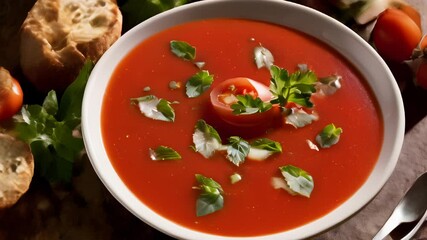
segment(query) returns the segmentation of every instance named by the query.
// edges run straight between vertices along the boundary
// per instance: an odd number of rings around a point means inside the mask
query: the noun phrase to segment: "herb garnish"
[[[289,188],[285,188],[290,194],[294,195],[296,194],[304,196],[308,198],[309,198],[314,187],[314,182],[312,176],[307,172],[299,168],[292,165],[288,165],[280,167],[279,168],[287,184],[285,185]]]
[[[193,134],[193,140],[195,151],[200,153],[201,154],[206,158],[208,158],[212,156],[215,152],[216,151],[221,148],[222,144],[220,143],[222,142],[220,137],[218,133],[212,126],[208,124],[203,120],[198,120],[195,126],[195,130]]]
[[[285,69],[273,65],[271,68],[271,72],[270,89],[273,94],[273,98],[271,101],[272,104],[278,104],[282,107],[286,107],[289,102],[292,102],[301,106],[306,107],[311,107],[314,105],[310,100],[311,95],[316,91],[314,84],[316,83],[317,79],[316,75],[311,70],[302,72],[298,70],[291,74]]]
[[[230,144],[227,148],[227,157],[231,162],[237,166],[244,162],[249,153],[250,149],[250,146],[248,142],[241,138],[237,136],[231,136],[228,140]]]
[[[341,133],[343,132],[342,128],[338,128],[332,123],[324,127],[320,133],[316,136],[316,141],[320,146],[322,148],[328,148],[335,144],[339,141]]]
[[[153,95],[148,95],[143,97],[135,98],[131,98],[131,103],[136,104],[138,105],[139,109],[141,112],[143,114],[147,117],[152,119],[157,120],[172,122],[175,120],[175,114],[174,110],[171,106],[172,103],[164,99],[160,99]]]
[[[150,158],[155,161],[158,160],[170,160],[181,159],[181,157],[179,153],[173,149],[169,147],[165,146],[159,146],[155,149],[150,149],[149,148]]]
[[[197,200],[196,205],[196,214],[198,217],[210,214],[219,210],[223,208],[224,203],[224,199],[222,195],[223,194],[223,190],[220,184],[215,181],[211,178],[208,178],[200,174],[196,174],[195,177],[199,184],[197,187],[193,187],[193,189],[199,189],[201,192]]]
[[[242,114],[250,114],[266,112],[272,108],[272,104],[271,103],[262,101],[259,97],[255,98],[254,99],[252,95],[249,94],[245,94],[247,95],[237,95],[236,97],[238,101],[230,106],[233,110],[233,113],[237,115]]]
[[[192,61],[195,59],[196,55],[196,49],[188,43],[183,41],[179,41],[174,40],[170,41],[170,48],[172,52],[173,53],[178,57],[188,61]]]
[[[251,143],[251,147],[258,149],[266,150],[271,152],[274,153],[281,153],[282,151],[282,149],[281,144],[275,141],[273,141],[267,138],[261,138],[256,140]]]
[[[186,85],[186,93],[189,98],[194,98],[200,95],[206,91],[208,89],[209,89],[213,81],[213,75],[210,75],[208,71],[206,70],[201,70],[190,78],[187,82]]]
[[[80,132],[79,128],[81,121],[81,110],[84,91],[87,81],[94,65],[91,61],[87,61],[81,70],[75,81],[68,86],[58,104],[56,92],[52,90],[47,95],[42,105],[25,105],[21,110],[21,115],[14,118],[15,124],[14,130],[18,138],[29,144],[35,160],[37,175],[53,182],[70,182],[72,175],[73,165],[74,159],[80,155],[84,148],[83,139],[80,137],[75,137],[75,132]]]

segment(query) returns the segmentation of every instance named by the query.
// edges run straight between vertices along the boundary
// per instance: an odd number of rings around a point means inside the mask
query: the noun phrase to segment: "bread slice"
[[[21,39],[20,48],[21,52],[20,63],[24,74],[37,89],[44,92],[54,89],[60,91],[64,90],[76,77],[87,58],[96,62],[111,45],[120,37],[122,28],[122,16],[115,0],[38,0],[30,11],[21,28]]]
[[[16,203],[19,199],[29,188],[34,172],[34,161],[29,145],[8,135],[0,133],[0,209],[3,208],[9,207]]]

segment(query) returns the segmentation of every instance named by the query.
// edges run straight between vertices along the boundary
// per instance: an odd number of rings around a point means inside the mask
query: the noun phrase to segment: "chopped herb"
[[[274,62],[274,58],[271,52],[266,48],[262,46],[258,46],[254,48],[254,57],[255,63],[258,69],[265,67],[268,69],[272,66]]]
[[[251,143],[251,147],[255,148],[260,149],[266,150],[274,153],[278,153],[282,152],[282,148],[280,143],[266,138],[260,138],[262,139],[258,139]]]
[[[235,173],[231,175],[230,178],[231,183],[234,184],[242,180],[242,178],[240,174],[236,173]]]
[[[153,160],[170,160],[181,159],[181,157],[179,153],[173,149],[169,147],[164,146],[160,146],[155,149],[149,149],[150,157]]]
[[[307,172],[299,168],[292,165],[287,165],[285,166],[279,167],[279,169],[284,177],[286,182],[289,189],[284,189],[286,190],[290,193],[294,195],[294,194],[298,194],[309,198],[314,187],[314,182],[312,176]]]
[[[215,152],[216,151],[221,148],[222,144],[220,143],[222,142],[220,137],[217,131],[203,120],[198,120],[196,124],[194,133],[193,134],[193,140],[195,151],[200,153],[201,154],[206,158],[208,158],[212,156]]]
[[[147,117],[152,119],[157,120],[172,122],[175,120],[175,114],[174,110],[171,106],[172,103],[171,103],[166,100],[160,98],[160,99],[153,95],[149,95],[137,98],[133,98],[131,99],[131,103],[137,104],[141,113],[142,113]]]
[[[307,139],[306,141],[310,149],[317,151],[319,151],[319,150],[318,146],[311,141],[312,140]]]
[[[188,43],[183,41],[179,41],[173,40],[171,41],[170,42],[170,46],[172,53],[173,53],[180,58],[184,59],[185,60],[192,61],[195,59],[196,55],[196,49]]]
[[[286,107],[289,102],[292,102],[301,106],[306,107],[311,107],[314,105],[310,100],[311,95],[316,91],[315,86],[317,79],[316,75],[312,71],[302,72],[298,70],[292,74],[291,74],[285,69],[273,65],[271,68],[271,74],[270,89],[273,95],[273,99],[270,103],[278,104],[282,107]]]
[[[143,91],[146,92],[152,91],[150,90],[152,89],[148,86],[144,87]]]
[[[209,89],[214,79],[212,74],[211,76],[207,70],[203,70],[201,71],[200,71],[194,75],[187,81],[186,86],[186,93],[189,98],[193,98],[198,96],[205,92],[208,88]]]
[[[341,85],[340,81],[342,80],[342,77],[338,75],[332,75],[327,77],[321,78],[319,80],[316,84],[316,88],[319,93],[326,95],[333,95],[337,90],[341,88]]]
[[[321,148],[328,148],[335,144],[339,141],[341,133],[343,132],[342,128],[339,128],[335,127],[335,125],[331,123],[324,127],[322,131],[316,136],[316,140],[318,144],[319,144]]]
[[[181,84],[180,82],[172,81],[170,82],[169,83],[169,88],[173,90],[181,88]]]
[[[194,189],[199,189],[201,192],[197,200],[196,205],[196,214],[198,217],[210,214],[215,212],[223,208],[224,203],[224,199],[222,195],[223,194],[223,190],[220,184],[215,181],[211,178],[208,178],[200,174],[196,174],[195,177],[199,185]]]
[[[248,155],[250,150],[250,146],[248,142],[241,138],[236,136],[232,136],[228,139],[230,144],[229,146],[228,144],[227,151],[227,157],[231,162],[237,166],[238,166],[245,161],[245,159]]]
[[[296,128],[300,128],[310,124],[314,121],[318,121],[318,115],[314,112],[310,114],[305,111],[303,110],[305,109],[295,108],[289,108],[286,114],[286,124],[290,124]]]
[[[194,62],[195,66],[200,69],[201,69],[207,64],[204,62]]]
[[[262,101],[259,97],[255,98],[253,98],[250,94],[247,94],[243,95],[237,95],[236,97],[238,101],[230,106],[233,110],[233,113],[237,115],[242,114],[250,114],[266,112],[272,108],[272,104],[271,103]]]

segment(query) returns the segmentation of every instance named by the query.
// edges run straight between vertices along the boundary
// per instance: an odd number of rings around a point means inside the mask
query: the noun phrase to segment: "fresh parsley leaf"
[[[186,95],[190,98],[194,98],[199,96],[203,93],[208,89],[209,89],[214,79],[212,74],[211,76],[207,70],[201,70],[190,78],[187,82],[186,85]]]
[[[55,91],[50,91],[47,95],[42,105],[35,104],[23,106],[20,117],[15,118],[15,126],[14,130],[18,138],[29,144],[35,160],[36,175],[52,182],[67,182],[71,181],[74,159],[80,155],[84,148],[83,140],[79,137],[75,137],[73,133],[79,131],[81,113],[81,104],[86,83],[94,65],[92,62],[88,61],[84,65],[75,81],[66,89],[58,105],[57,96]]]
[[[188,43],[183,41],[179,41],[173,40],[171,41],[170,42],[170,46],[172,53],[173,53],[180,58],[184,59],[185,60],[192,61],[195,59],[196,55],[196,49]]]
[[[328,148],[332,146],[333,145],[337,144],[343,131],[342,128],[338,128],[332,123],[324,127],[320,133],[316,136],[316,141],[320,146],[322,148]]]
[[[231,162],[237,166],[238,166],[245,161],[245,159],[248,155],[250,150],[250,146],[248,142],[241,138],[237,136],[232,136],[228,139],[230,144],[229,146],[228,144],[227,151],[227,157]]]
[[[203,120],[198,120],[195,126],[194,132],[193,135],[193,140],[195,151],[200,153],[201,154],[206,158],[208,158],[212,156],[215,152],[216,151],[221,148],[222,144],[220,143],[222,142],[220,137],[218,133],[212,126],[208,124]]]
[[[288,189],[284,189],[286,190],[292,194],[298,194],[306,197],[309,198],[314,187],[314,182],[312,176],[307,172],[299,168],[292,165],[285,165],[287,166],[278,167],[281,172],[287,183],[287,187],[289,187]]]
[[[298,70],[292,74],[291,74],[285,69],[272,65],[270,73],[271,73],[270,90],[273,95],[273,100],[271,100],[271,104],[278,104],[282,107],[286,107],[289,102],[292,102],[305,107],[311,107],[314,105],[310,100],[311,95],[316,91],[315,86],[317,79],[316,75],[311,71],[302,72]]]
[[[153,160],[170,160],[181,159],[181,157],[179,153],[173,149],[169,147],[165,146],[159,146],[155,149],[149,149],[150,157]]]
[[[136,104],[138,105],[139,109],[141,112],[143,114],[147,117],[152,119],[157,120],[172,122],[175,120],[175,114],[174,110],[171,105],[171,104],[173,104],[166,100],[160,98],[160,99],[153,95],[147,95],[145,96],[131,99],[131,103]]]
[[[223,192],[221,185],[211,178],[208,178],[200,174],[196,174],[195,177],[200,186],[194,187],[200,190],[201,192],[196,202],[196,214],[198,217],[210,214],[215,212],[223,208],[224,203]]]
[[[257,139],[251,143],[251,147],[259,149],[267,150],[274,153],[280,153],[282,152],[282,148],[280,143],[266,138],[259,138],[261,139]]]
[[[308,113],[303,109],[299,108],[288,108],[286,112],[286,118],[285,123],[293,126],[296,128],[300,128],[306,126],[310,124],[314,121],[317,121],[319,117],[318,116],[316,112]]]
[[[238,95],[235,97],[239,100],[237,102],[231,105],[231,107],[233,110],[233,114],[239,115],[240,114],[250,114],[266,112],[272,108],[272,104],[270,102],[266,102],[262,101],[259,97],[255,98],[253,98],[250,94],[247,94],[243,95]]]

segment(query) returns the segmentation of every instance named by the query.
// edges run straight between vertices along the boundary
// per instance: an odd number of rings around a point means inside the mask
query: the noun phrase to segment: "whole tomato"
[[[8,71],[0,66],[0,120],[2,120],[10,118],[21,109],[23,101],[23,93],[20,85],[18,81],[12,77]]]
[[[407,14],[397,9],[389,8],[382,12],[379,16],[372,32],[372,40],[379,54],[386,60],[401,62],[410,59],[413,50],[418,44],[421,39],[422,35],[421,29],[418,26]]]

